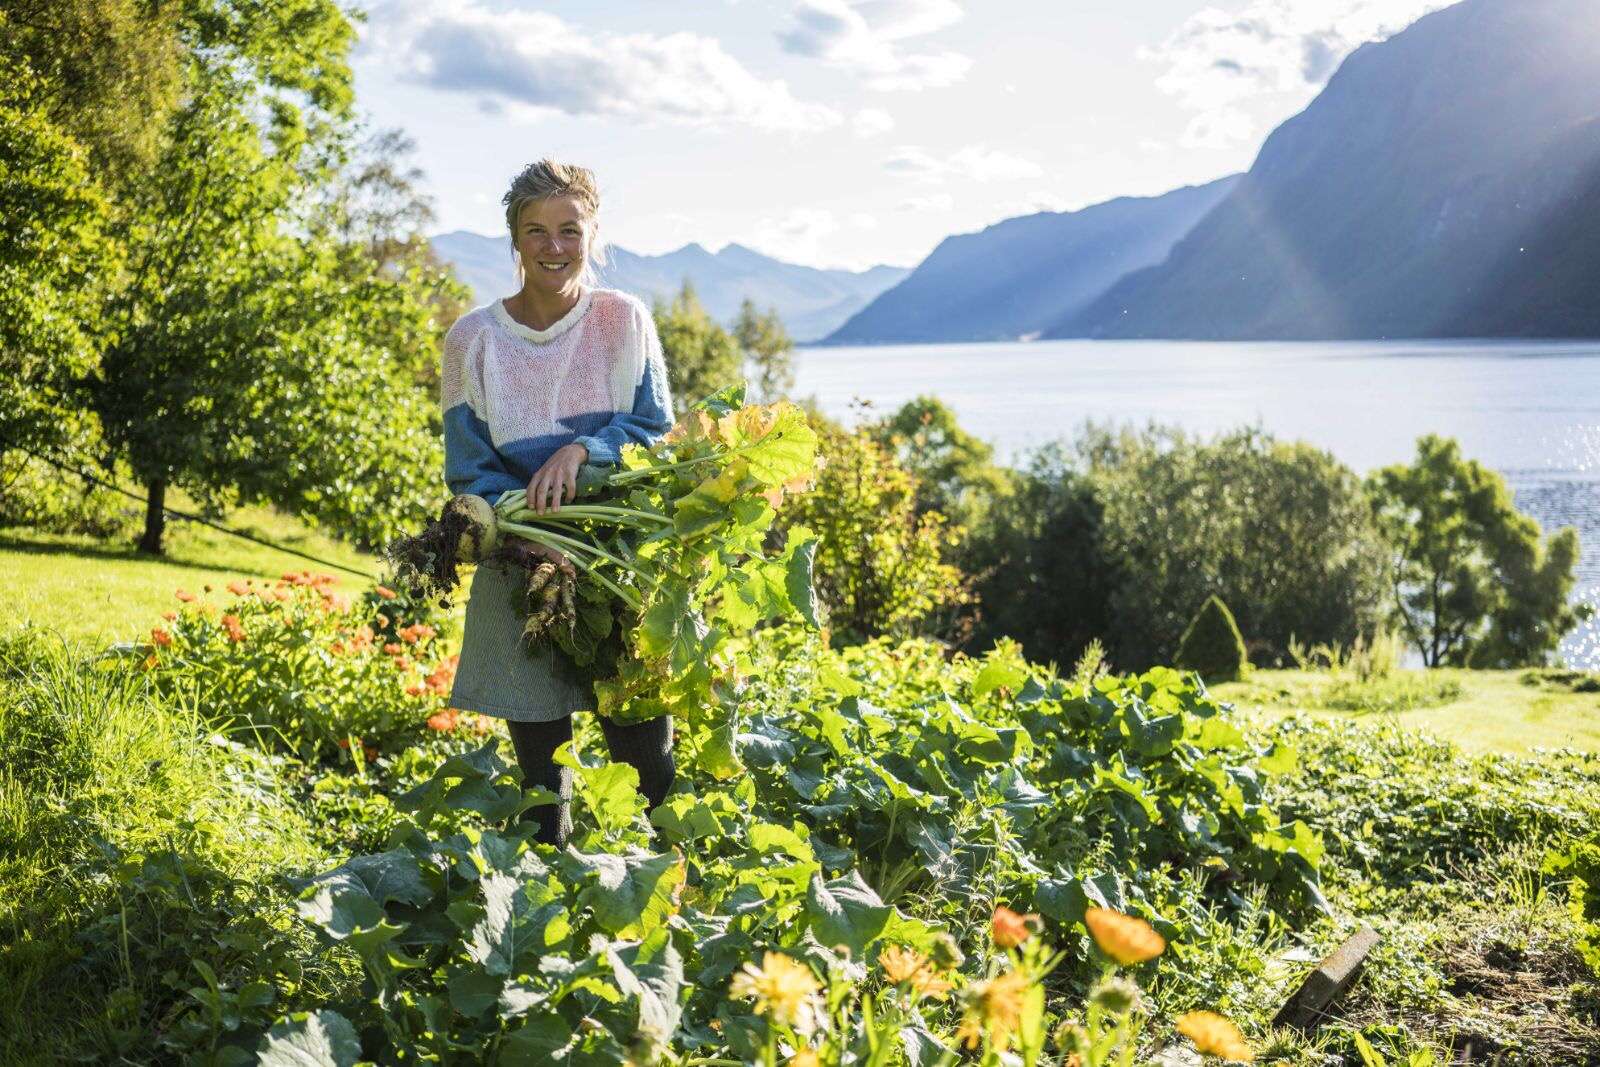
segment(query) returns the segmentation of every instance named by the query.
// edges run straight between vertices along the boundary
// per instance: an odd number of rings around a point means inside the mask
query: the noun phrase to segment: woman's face
[[[530,201],[522,206],[515,236],[515,243],[527,285],[551,293],[569,292],[578,288],[584,270],[593,224],[574,197],[561,195]]]

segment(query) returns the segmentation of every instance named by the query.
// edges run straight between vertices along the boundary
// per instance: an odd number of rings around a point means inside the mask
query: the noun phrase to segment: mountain
[[[1593,0],[1465,0],[1349,55],[1319,97],[1269,136],[1252,168],[1226,199],[1177,244],[1165,262],[1128,276],[1082,312],[1062,318],[1049,336],[1320,339],[1446,336],[1600,336],[1600,4]]]
[[[881,295],[826,338],[829,344],[898,343],[1009,340],[1041,333],[1088,304],[1129,271],[1159,263],[1179,239],[1232,190],[1238,176],[1149,198],[1121,198],[1073,212],[1047,212],[1004,220],[976,233],[949,236],[901,283]]]
[[[702,303],[715,318],[726,323],[734,319],[744,298],[751,298],[760,308],[776,307],[789,332],[798,341],[809,341],[824,336],[910,272],[902,267],[878,266],[859,272],[819,269],[784,262],[733,243],[714,254],[697,244],[689,244],[675,251],[655,256],[637,254],[616,246],[607,248],[607,265],[598,271],[601,284],[632,293],[647,301],[672,298],[686,278],[692,282]],[[454,230],[431,239],[434,250],[455,267],[459,276],[473,289],[479,304],[515,291],[515,271],[507,239]]]

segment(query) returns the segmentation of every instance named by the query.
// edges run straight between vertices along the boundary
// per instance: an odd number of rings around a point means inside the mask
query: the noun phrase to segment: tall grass
[[[134,658],[88,657],[35,630],[0,636],[0,1062],[19,1063],[64,1057],[159,1059],[163,1034],[194,1024],[199,1000],[187,990],[206,986],[205,967],[226,986],[246,974],[295,965],[304,936],[288,918],[282,874],[312,869],[322,861],[305,820],[285,797],[272,758],[221,736],[190,701],[156,698]]]

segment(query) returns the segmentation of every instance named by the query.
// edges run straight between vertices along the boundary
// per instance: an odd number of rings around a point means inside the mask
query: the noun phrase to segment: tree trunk
[[[165,522],[164,501],[167,484],[164,479],[156,478],[148,484],[147,508],[143,535],[138,544],[139,551],[155,555],[162,555],[162,540]]]

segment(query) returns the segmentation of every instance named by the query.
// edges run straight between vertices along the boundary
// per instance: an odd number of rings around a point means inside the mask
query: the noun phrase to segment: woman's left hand
[[[537,514],[559,511],[560,504],[576,498],[578,469],[588,460],[588,450],[584,445],[574,442],[559,448],[541,467],[532,478],[527,489],[526,504]]]

